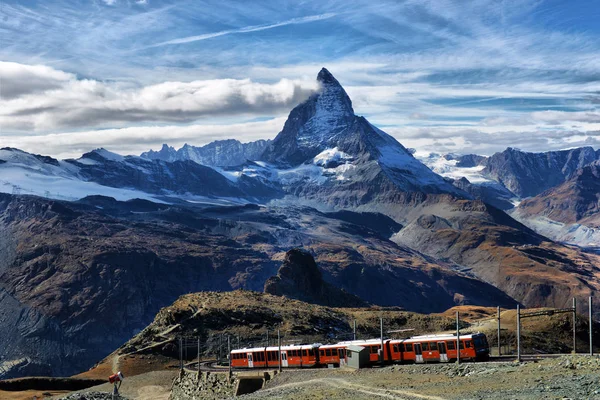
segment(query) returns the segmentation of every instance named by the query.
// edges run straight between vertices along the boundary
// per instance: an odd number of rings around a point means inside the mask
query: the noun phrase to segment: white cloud
[[[186,82],[167,82],[142,87],[130,88],[117,84],[87,79],[77,79],[75,75],[65,73],[48,67],[23,65],[14,63],[0,63],[0,79],[7,84],[7,94],[0,102],[0,126],[9,131],[44,131],[68,128],[110,127],[134,123],[153,122],[190,122],[203,117],[235,115],[255,116],[264,114],[273,115],[278,112],[287,111],[319,89],[316,80],[297,80],[283,79],[273,84],[254,82],[248,79],[221,79]]]
[[[104,3],[110,6],[111,6],[117,3],[117,0],[102,0]]]

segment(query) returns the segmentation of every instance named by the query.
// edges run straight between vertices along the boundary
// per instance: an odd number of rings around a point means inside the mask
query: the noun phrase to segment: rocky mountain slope
[[[355,116],[350,99],[341,85],[324,67],[317,76],[322,90],[292,110],[282,130],[263,153],[262,160],[278,167],[280,176],[285,175],[281,181],[286,191],[307,200],[340,208],[346,208],[372,202],[382,194],[390,198],[399,193],[412,193],[451,194],[457,196],[470,197],[444,180],[413,157],[411,153],[391,136],[373,126],[363,117]],[[290,174],[300,175],[295,179],[285,179]],[[305,179],[306,175],[313,175],[312,179]]]
[[[582,245],[595,246],[600,245],[600,162],[596,161],[576,171],[567,181],[536,196],[522,201],[512,215],[524,223],[542,231],[550,237],[556,240],[578,243]]]
[[[70,374],[88,368],[150,322],[158,310],[182,294],[204,290],[234,290],[240,288],[262,291],[267,279],[275,275],[288,249],[301,246],[314,255],[324,280],[374,304],[395,305],[424,312],[442,311],[456,304],[515,305],[515,301],[490,285],[456,271],[452,263],[437,261],[412,250],[395,244],[378,232],[388,230],[385,218],[373,218],[381,222],[379,227],[358,225],[306,208],[269,208],[252,205],[229,207],[182,207],[137,200],[121,202],[105,197],[90,197],[78,202],[62,202],[27,196],[0,195],[0,351],[3,362],[26,359],[19,367],[22,374]]]
[[[552,187],[561,184],[580,168],[600,158],[600,151],[596,151],[590,147],[583,147],[570,150],[553,151],[542,153],[530,153],[511,148],[499,153],[494,154],[485,161],[485,168],[482,170],[482,174],[499,182],[512,192],[521,197],[535,196]]]
[[[269,140],[258,140],[253,142],[243,143],[234,139],[228,139],[226,140],[218,140],[203,146],[199,147],[186,144],[178,150],[164,143],[159,151],[150,150],[141,154],[141,158],[153,159],[171,162],[178,161],[193,161],[202,165],[219,167],[240,165],[249,160],[258,160],[271,141]]]

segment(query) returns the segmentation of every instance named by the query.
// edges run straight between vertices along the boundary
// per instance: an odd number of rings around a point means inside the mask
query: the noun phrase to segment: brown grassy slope
[[[182,296],[170,306],[162,309],[151,324],[91,370],[81,375],[89,378],[104,374],[116,365],[127,374],[133,375],[151,370],[168,368],[178,364],[177,338],[180,334],[191,338],[188,359],[193,360],[196,356],[195,348],[196,338],[200,337],[203,348],[203,357],[215,357],[219,334],[231,335],[233,348],[237,346],[237,336],[241,337],[241,346],[264,346],[266,330],[270,331],[271,345],[276,343],[276,330],[280,325],[283,343],[334,342],[351,339],[352,323],[356,318],[359,338],[379,338],[379,318],[383,317],[386,337],[406,337],[428,333],[451,332],[455,329],[455,311],[460,311],[462,332],[480,331],[487,334],[493,346],[496,342],[496,309],[491,307],[463,306],[455,307],[441,314],[419,314],[398,309],[377,307],[358,309],[332,308],[315,305],[267,294],[240,290],[232,292],[203,292]],[[528,353],[537,351],[550,352],[570,352],[570,315],[556,315],[551,317],[523,320],[523,352]],[[516,347],[514,311],[502,309],[503,343],[512,349]],[[581,316],[578,327],[580,351],[586,350],[587,325]],[[600,323],[596,328],[596,339],[600,344]],[[407,330],[403,332],[386,333],[397,330]]]

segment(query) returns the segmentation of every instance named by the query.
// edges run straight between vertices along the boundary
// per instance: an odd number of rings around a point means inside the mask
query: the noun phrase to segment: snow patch
[[[458,160],[448,160],[444,157],[437,154],[430,153],[429,155],[425,156],[420,155],[419,160],[436,173],[442,176],[457,180],[463,177],[469,180],[472,184],[495,183],[495,181],[485,177],[480,173],[486,166],[464,167],[457,167]]]
[[[334,147],[323,151],[313,158],[313,164],[323,167],[327,167],[333,163],[339,164],[340,163],[345,163],[351,161],[353,157],[341,151],[336,147]]]

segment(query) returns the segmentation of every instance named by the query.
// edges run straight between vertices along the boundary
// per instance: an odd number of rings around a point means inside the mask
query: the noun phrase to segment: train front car
[[[448,334],[446,335],[428,335],[412,337],[403,341],[404,346],[403,353],[403,361],[412,361],[416,363],[445,362],[451,362],[456,361],[458,356],[457,347],[457,336]],[[461,335],[459,341],[459,354],[461,360],[470,361],[484,361],[489,359],[489,348],[486,336],[480,332],[475,334]]]
[[[482,333],[478,333],[472,335],[473,344],[475,352],[475,357],[476,361],[488,361],[490,357],[490,349],[488,341],[486,335]]]

